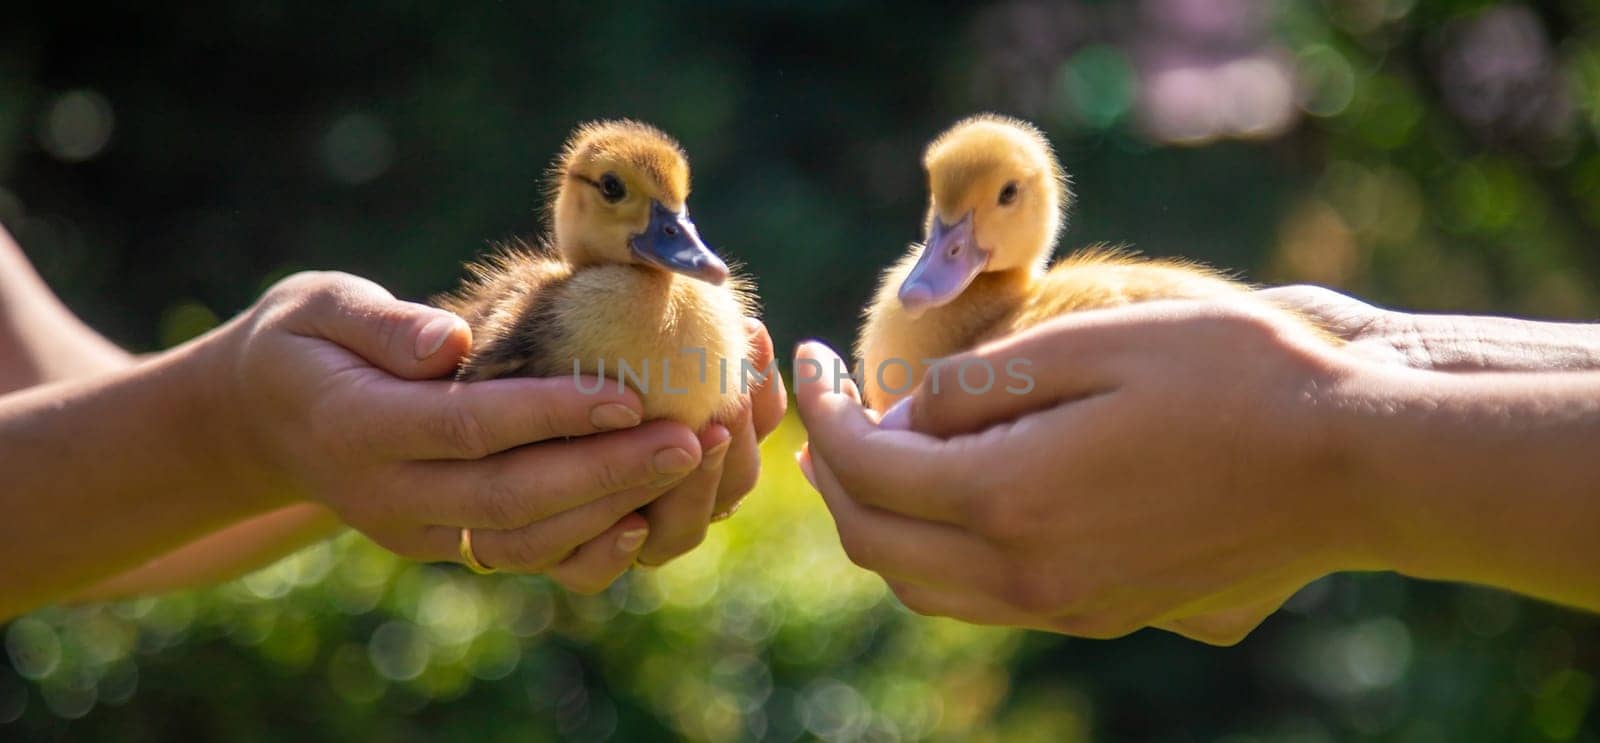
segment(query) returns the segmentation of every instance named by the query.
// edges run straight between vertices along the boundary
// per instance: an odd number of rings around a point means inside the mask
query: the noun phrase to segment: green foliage
[[[708,242],[755,274],[779,348],[812,335],[846,347],[878,271],[920,235],[922,142],[958,117],[987,108],[1035,119],[1053,138],[1079,194],[1066,244],[1106,241],[1209,261],[1263,281],[1316,281],[1404,307],[1592,319],[1600,307],[1600,7],[1578,0],[1533,4],[1431,0],[938,4],[715,4],[426,4],[364,1],[329,7],[261,2],[124,9],[16,8],[0,26],[0,218],[71,305],[118,341],[145,351],[180,342],[248,304],[270,282],[300,268],[349,269],[415,299],[449,287],[487,241],[537,231],[543,170],[569,128],[586,118],[627,115],[652,121],[681,138],[695,165],[694,214]],[[804,434],[790,422],[766,446],[766,475],[747,507],[680,563],[630,576],[600,597],[570,597],[538,578],[472,576],[453,567],[407,564],[350,535],[216,590],[107,606],[43,610],[8,625],[0,674],[0,739],[693,739],[1294,740],[1599,740],[1600,620],[1488,590],[1429,584],[1386,575],[1336,576],[1311,585],[1239,647],[1216,650],[1151,630],[1106,643],[974,627],[908,615],[873,577],[846,563],[825,513],[788,461]]]

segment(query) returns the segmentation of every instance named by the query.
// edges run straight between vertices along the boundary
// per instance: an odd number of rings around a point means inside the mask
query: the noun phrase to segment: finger
[[[859,504],[846,493],[827,461],[808,452],[802,452],[802,465],[816,485],[833,517],[843,550],[854,564],[893,579],[928,586],[953,588],[972,593],[1003,594],[1009,590],[1008,580],[1016,573],[1006,568],[1008,562],[998,550],[984,541],[952,526],[909,518]]]
[[[929,368],[919,386],[883,417],[885,428],[912,430],[943,438],[973,432],[1066,402],[1082,399],[1114,389],[1117,380],[1110,359],[1128,346],[1126,329],[1110,333],[1103,312],[1085,312],[1067,317],[943,360]]]
[[[725,459],[712,516],[712,522],[724,520],[732,516],[741,504],[744,497],[754,489],[760,474],[760,450],[754,426],[748,423],[733,431],[733,439]]]
[[[550,578],[571,592],[589,595],[603,591],[631,567],[648,534],[648,522],[636,513],[629,513],[600,535],[577,548],[569,557],[552,567],[547,573]]]
[[[809,442],[803,443],[795,455],[796,462],[804,477],[811,486],[813,490],[820,492],[820,487],[817,480],[812,463],[812,459]]]
[[[843,369],[842,362],[828,347],[808,341],[797,349],[795,366],[797,410],[808,433],[811,450],[827,462],[852,500],[909,516],[961,525],[968,521],[974,507],[974,477],[993,477],[995,455],[984,448],[988,440],[981,437],[965,437],[947,442],[912,432],[880,430],[862,407],[853,382],[846,378],[837,381],[831,369]],[[986,462],[974,473],[972,462]]]
[[[746,318],[746,327],[751,339],[751,361],[765,377],[753,384],[750,391],[755,437],[758,442],[765,439],[780,423],[787,408],[787,391],[783,380],[774,363],[775,353],[772,340],[764,325],[754,318]]]
[[[518,529],[472,529],[473,553],[483,565],[502,571],[524,573],[543,573],[568,558],[582,545],[600,536],[629,514],[660,495],[662,489],[645,487],[612,494],[590,503]],[[429,526],[424,533],[425,550],[431,560],[459,562],[460,528],[446,526]]]
[[[642,405],[636,393],[621,385],[604,384],[602,380],[564,376],[560,377],[501,379],[469,383],[447,382],[406,382],[387,378],[351,379],[321,412],[326,425],[344,431],[343,437],[393,459],[477,459],[530,443],[635,427],[642,421]]]
[[[704,539],[709,525],[726,454],[731,442],[731,433],[724,425],[712,423],[701,433],[700,444],[706,452],[699,469],[691,473],[671,490],[645,507],[642,513],[650,525],[649,537],[637,556],[640,565],[659,566],[699,545]]]
[[[651,485],[662,491],[696,471],[702,462],[700,440],[686,427],[670,421],[652,421],[632,430],[536,444],[473,462],[416,462],[407,468],[408,487],[399,504],[422,522],[453,526],[507,529],[531,524],[614,493]]]
[[[432,379],[450,374],[471,345],[471,330],[465,321],[452,313],[426,305],[398,300],[388,291],[372,281],[347,274],[329,272],[297,276],[289,289],[303,292],[289,318],[291,332],[327,339],[357,354],[376,367],[403,379]]]
[[[911,430],[943,437],[978,431],[1044,409],[1114,391],[1129,378],[1159,368],[1161,350],[1184,344],[1214,342],[1237,347],[1241,330],[1276,333],[1307,330],[1303,325],[1286,322],[1282,310],[1249,297],[1242,299],[1166,300],[1072,313],[940,362],[930,369],[912,395],[905,413]],[[1321,333],[1307,333],[1296,342],[1322,342]]]

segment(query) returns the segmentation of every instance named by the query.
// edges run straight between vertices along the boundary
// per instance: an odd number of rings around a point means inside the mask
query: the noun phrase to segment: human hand
[[[1377,307],[1329,289],[1310,285],[1293,285],[1260,290],[1255,295],[1305,315],[1348,342],[1346,351],[1366,359],[1420,369],[1457,372],[1508,371],[1543,371],[1600,369],[1600,332],[1591,324],[1541,322],[1499,317],[1406,313]]]
[[[980,623],[1021,626],[1090,637],[1114,637],[1151,624],[1218,645],[1237,641],[1304,583],[1336,570],[1369,566],[1366,546],[1351,537],[1364,529],[1343,474],[1341,441],[1328,432],[1325,395],[1344,375],[1343,357],[1302,323],[1252,301],[1227,303],[1164,302],[1075,314],[941,363],[880,429],[848,380],[830,390],[834,374],[802,375],[804,368],[831,370],[838,357],[819,344],[802,345],[796,361],[797,405],[811,438],[800,464],[835,516],[842,543],[853,562],[882,574],[895,594],[912,610]],[[987,364],[997,372],[1019,358],[1034,381],[1025,392],[1004,377],[980,395],[961,390],[953,377],[963,364]],[[935,372],[945,375],[940,395],[931,393]]]
[[[786,410],[787,394],[782,379],[774,369],[765,379],[752,379],[744,405],[732,420],[710,423],[698,436],[704,453],[702,465],[670,492],[657,499],[641,511],[650,523],[650,536],[638,556],[639,565],[658,566],[692,549],[703,541],[710,523],[727,518],[737,509],[741,498],[753,488],[759,475],[760,463],[759,443],[778,426]],[[770,336],[761,322],[752,318],[745,321],[751,343],[751,361],[755,368],[764,372],[773,367],[774,351]]]
[[[443,310],[397,300],[375,283],[343,274],[305,272],[281,281],[248,311],[218,331],[205,345],[219,365],[217,437],[229,439],[234,467],[248,474],[232,481],[260,483],[270,497],[307,499],[328,505],[344,521],[399,555],[426,561],[456,561],[461,527],[472,528],[474,552],[483,563],[503,570],[546,573],[569,589],[585,592],[601,590],[632,564],[648,536],[649,522],[635,512],[700,470],[701,442],[685,425],[664,421],[640,422],[641,403],[632,392],[605,384],[599,392],[578,391],[572,378],[494,380],[467,384],[444,381],[471,343],[466,322]]]

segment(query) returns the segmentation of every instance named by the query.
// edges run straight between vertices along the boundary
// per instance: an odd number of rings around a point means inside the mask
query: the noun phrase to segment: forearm
[[[8,235],[0,229],[0,394],[65,380],[126,369],[136,360],[81,322],[46,286]],[[328,511],[306,504],[250,518],[165,553],[127,572],[100,582],[75,597],[84,601],[169,591],[226,580],[261,566],[336,531],[338,522]]]
[[[5,473],[7,486],[0,494],[0,550],[9,569],[0,572],[0,618],[67,596],[87,585],[140,564],[208,532],[282,505],[268,485],[247,477],[235,457],[242,449],[211,391],[228,366],[215,357],[217,338],[208,337],[121,371],[37,387],[0,398],[0,472]]]
[[[1418,577],[1475,582],[1500,587],[1562,603],[1600,610],[1600,461],[1600,372],[1459,375],[1384,369],[1354,384],[1344,416],[1350,441],[1355,442],[1359,497],[1375,528],[1370,534],[1376,566],[1390,568]]]
[[[269,564],[292,552],[338,533],[343,526],[332,512],[313,504],[297,504],[245,520],[212,533],[126,572],[95,584],[73,596],[74,601],[98,601],[169,592],[227,581]]]

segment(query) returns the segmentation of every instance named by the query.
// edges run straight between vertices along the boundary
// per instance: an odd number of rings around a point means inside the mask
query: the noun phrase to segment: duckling
[[[1100,246],[1078,251],[1046,269],[1074,193],[1045,135],[1027,121],[986,113],[960,121],[928,144],[923,159],[930,191],[925,244],[913,244],[906,256],[883,272],[875,297],[866,312],[855,355],[862,363],[865,401],[881,413],[917,386],[929,360],[945,357],[1070,312],[1166,298],[1210,298],[1248,292],[1249,287],[1203,265],[1181,260],[1141,258],[1124,250]]]
[[[588,123],[575,130],[550,171],[549,234],[538,246],[519,241],[469,268],[470,275],[456,292],[436,299],[434,303],[463,317],[473,329],[473,344],[456,377],[464,381],[520,376],[543,377],[584,374],[628,384],[641,396],[645,419],[672,419],[698,429],[711,420],[731,418],[742,402],[738,378],[749,344],[743,320],[754,308],[750,286],[704,244],[686,208],[690,182],[688,159],[678,142],[650,125],[625,120]]]

